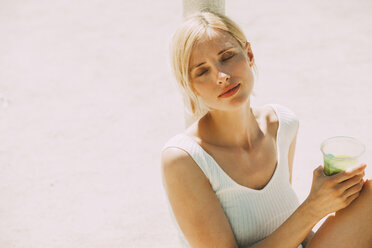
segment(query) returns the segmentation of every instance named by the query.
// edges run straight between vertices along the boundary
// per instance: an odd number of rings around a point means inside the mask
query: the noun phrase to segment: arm
[[[289,150],[288,157],[289,175],[289,181],[291,185],[292,183],[292,177],[293,165],[295,150],[297,137],[298,131],[299,128],[298,128],[294,137],[290,145]],[[311,239],[314,235],[314,232],[311,230],[303,241],[302,243],[303,247],[306,247],[307,244]]]
[[[300,205],[297,209],[283,224],[270,235],[263,240],[253,246],[252,248],[266,248],[270,247],[283,248],[297,248],[306,237],[310,233],[312,229],[320,219],[316,215],[312,215],[311,204],[309,204],[305,201],[304,203]]]
[[[332,176],[326,176],[323,172],[323,166],[319,166],[314,170],[311,190],[309,195],[307,198],[287,220],[276,230],[264,239],[254,245],[253,248],[267,248],[271,247],[282,248],[297,248],[300,243],[303,242],[305,246],[314,234],[311,230],[316,224],[319,221],[328,214],[339,210],[346,207],[355,199],[359,196],[360,187],[356,188],[364,174],[365,164],[348,171],[341,172]]]
[[[312,231],[311,230],[305,239],[302,243],[303,247],[307,247],[307,245],[313,237],[313,236],[316,234]]]
[[[297,248],[301,241],[304,248],[314,235],[312,229],[321,218],[314,215],[309,215],[312,211],[311,206],[305,201],[281,226],[265,239],[253,246],[253,248],[278,247],[290,247]],[[298,129],[290,145],[288,155],[289,177],[289,181],[292,185],[292,176],[294,156],[296,144]]]
[[[208,180],[193,159],[183,150],[176,148],[166,148],[162,154],[162,174],[164,187],[177,222],[185,237],[188,241],[191,247],[211,247],[236,248],[238,247],[233,233],[227,218]]]

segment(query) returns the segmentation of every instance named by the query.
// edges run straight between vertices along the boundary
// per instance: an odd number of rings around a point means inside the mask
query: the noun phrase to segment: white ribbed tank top
[[[183,132],[169,139],[163,148],[163,150],[169,147],[176,147],[182,149],[188,153],[198,165],[209,180],[212,187],[217,196],[222,207],[227,217],[239,247],[248,247],[253,245],[268,236],[275,230],[296,210],[299,205],[298,199],[294,191],[289,182],[288,153],[290,144],[293,139],[299,124],[298,118],[291,110],[284,106],[277,104],[266,104],[274,109],[279,120],[279,125],[276,138],[278,163],[271,179],[263,189],[257,190],[240,185],[227,175],[212,157],[195,141]],[[184,247],[191,247],[181,231],[170,206],[169,209],[173,222],[178,230],[180,240]],[[302,248],[301,244],[298,248]]]

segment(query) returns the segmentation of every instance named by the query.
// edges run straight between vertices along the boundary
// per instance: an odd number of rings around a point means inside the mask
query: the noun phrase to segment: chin
[[[227,102],[223,104],[222,104],[218,107],[216,109],[224,111],[235,111],[240,109],[246,106],[250,99],[249,96],[250,95],[244,96],[239,95],[231,99]]]

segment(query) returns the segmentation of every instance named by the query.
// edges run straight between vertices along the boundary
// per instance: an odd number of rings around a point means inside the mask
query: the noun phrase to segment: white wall
[[[168,48],[170,36],[182,19],[182,3],[175,1],[98,1],[41,1],[5,1],[0,9],[0,94],[9,101],[7,106],[0,104],[0,234],[0,246],[17,248],[64,247],[69,248],[176,247],[175,231],[170,221],[160,176],[160,150],[166,140],[184,129],[183,103],[170,71]],[[235,0],[226,2],[226,13],[240,24],[251,41],[260,75],[253,104],[280,103],[294,110],[301,120],[295,158],[293,185],[302,201],[310,190],[313,169],[322,162],[319,146],[324,139],[336,135],[356,136],[367,145],[366,162],[371,161],[372,133],[370,132],[372,107],[370,95],[372,60],[371,42],[372,4],[368,1],[272,1],[260,2]],[[371,164],[366,174],[372,177]]]

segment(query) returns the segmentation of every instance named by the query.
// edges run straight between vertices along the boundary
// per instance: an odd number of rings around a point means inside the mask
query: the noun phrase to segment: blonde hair
[[[189,67],[189,63],[192,50],[196,42],[210,29],[216,29],[228,32],[230,34],[236,39],[241,47],[245,50],[247,40],[244,34],[237,24],[224,15],[207,11],[195,14],[186,19],[180,27],[176,31],[173,36],[171,43],[171,60],[174,74],[182,94],[186,109],[186,113],[190,115],[195,119],[202,117],[204,115],[211,110],[195,93],[190,82]]]

